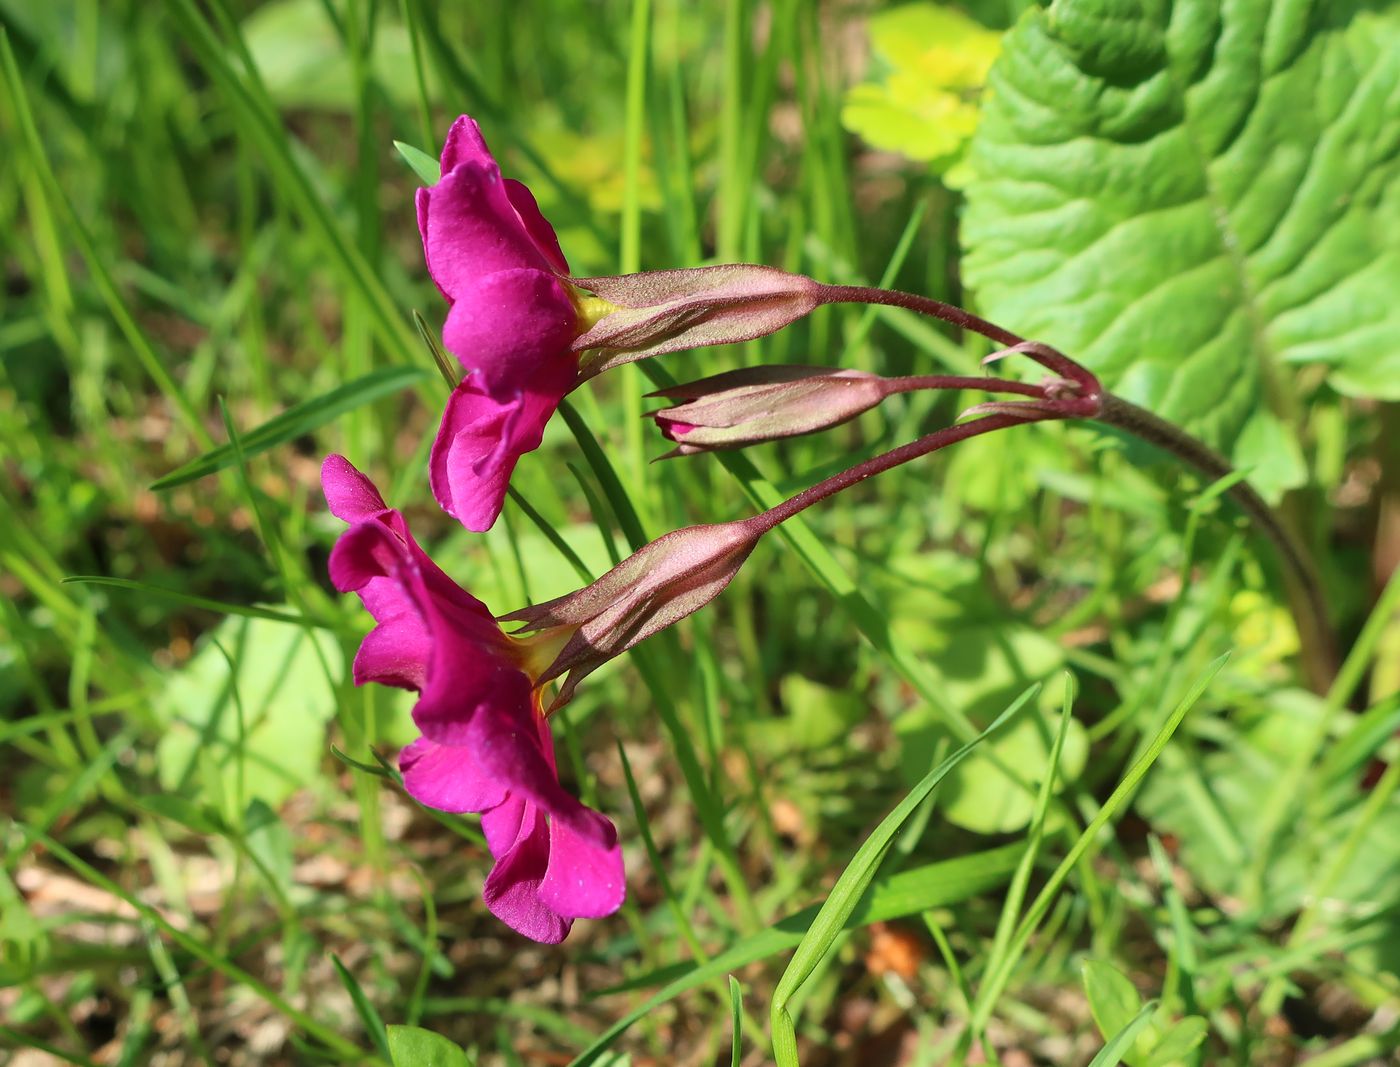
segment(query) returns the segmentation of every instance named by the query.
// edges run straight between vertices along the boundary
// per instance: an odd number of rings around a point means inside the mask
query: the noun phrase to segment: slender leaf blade
[[[245,460],[318,428],[344,413],[427,380],[429,376],[426,370],[416,366],[404,365],[378,369],[319,396],[294,405],[256,428],[242,435],[239,449],[231,443],[220,446],[185,464],[156,481],[150,488],[159,492],[192,481],[226,468],[239,461],[240,453]]]

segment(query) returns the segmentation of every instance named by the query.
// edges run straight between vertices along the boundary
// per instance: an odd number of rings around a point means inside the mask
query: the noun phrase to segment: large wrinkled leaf
[[[1326,364],[1332,384],[1348,392],[1400,398],[1400,100],[1400,26],[1393,17],[1361,11],[1361,4],[1255,0],[1058,0],[1028,14],[1009,34],[990,79],[991,93],[970,154],[978,178],[968,191],[965,271],[986,315],[1018,331],[1060,346],[1102,374],[1111,388],[1229,447],[1252,413],[1278,401],[1270,379],[1284,380],[1305,362]]]

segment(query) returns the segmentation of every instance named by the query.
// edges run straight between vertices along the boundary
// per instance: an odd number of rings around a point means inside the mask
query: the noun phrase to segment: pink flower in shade
[[[482,812],[482,826],[496,863],[485,884],[484,897],[490,910],[510,927],[537,941],[556,944],[566,936],[574,918],[607,916],[621,905],[626,888],[614,824],[570,795],[558,782],[548,725],[542,712],[530,644],[506,636],[484,605],[454,583],[415,542],[402,515],[386,505],[374,485],[341,456],[331,455],[322,466],[323,487],[331,512],[351,525],[335,544],[330,560],[331,581],[343,592],[357,592],[377,623],[363,641],[352,668],[356,684],[375,682],[415,690],[421,695],[412,715],[423,735],[400,755],[405,787],[418,802],[448,812]]]
[[[520,456],[539,446],[545,425],[561,400],[577,383],[577,356],[569,346],[580,331],[579,313],[566,287],[568,268],[553,230],[524,184],[503,177],[475,122],[465,115],[454,122],[441,153],[439,182],[417,192],[417,215],[429,272],[449,304],[442,342],[470,374],[454,389],[430,456],[430,483],[442,508],[475,532],[489,529],[499,514],[512,470]]]

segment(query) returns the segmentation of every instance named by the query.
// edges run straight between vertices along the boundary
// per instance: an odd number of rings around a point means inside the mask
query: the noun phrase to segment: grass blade
[[[75,575],[63,578],[63,584],[75,583],[123,589],[170,600],[198,608],[223,614],[265,619],[302,625],[321,626],[320,622],[304,616],[251,605],[242,605],[208,598],[134,580],[96,575]]]
[[[268,421],[241,436],[241,449],[231,443],[220,446],[185,464],[153,483],[151,489],[161,491],[193,481],[238,463],[240,453],[246,459],[306,434],[346,412],[430,379],[427,370],[416,366],[395,366],[378,369],[321,395],[294,405]]]
[[[790,1001],[830,949],[874,877],[882,860],[906,822],[949,772],[983,740],[994,733],[1018,712],[1039,688],[1033,686],[1001,713],[979,737],[963,746],[927,774],[864,841],[830,893],[793,956],[774,993],[771,1010],[774,1057],[780,1067],[797,1067],[796,1027],[788,1006]]]
[[[1069,873],[1080,861],[1101,831],[1119,811],[1125,807],[1143,778],[1159,756],[1184,718],[1229,658],[1227,653],[1211,663],[1201,677],[1196,681],[1127,772],[1047,881],[1014,934],[999,969],[988,974],[980,990],[970,1021],[973,1033],[982,1033],[996,1001],[1005,987],[1028,942],[1046,914]]]
[[[1092,1060],[1089,1067],[1116,1067],[1128,1053],[1139,1034],[1149,1023],[1157,1007],[1157,1001],[1151,1001],[1144,1005],[1134,1018],[1108,1042]]]
[[[1004,884],[1018,863],[1021,848],[1008,846],[910,869],[873,884],[845,921],[848,930],[957,903]],[[820,910],[815,905],[787,917],[760,933],[744,938],[703,965],[692,963],[630,981],[599,994],[618,993],[666,982],[662,988],[615,1023],[572,1061],[569,1067],[587,1067],[598,1062],[613,1043],[634,1024],[656,1008],[713,979],[799,944]]]
[[[336,954],[332,953],[331,960],[342,983],[345,987],[372,1043],[386,1063],[392,1063],[393,1059],[389,1045],[386,1027],[379,1014],[361,987]]]

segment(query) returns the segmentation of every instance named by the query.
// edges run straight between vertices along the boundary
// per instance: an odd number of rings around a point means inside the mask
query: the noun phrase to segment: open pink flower
[[[469,372],[450,400],[430,456],[430,484],[442,508],[473,531],[490,529],[501,509],[511,473],[520,456],[538,447],[548,419],[577,381],[577,356],[569,347],[580,330],[579,314],[564,284],[569,269],[552,229],[524,184],[503,177],[475,122],[465,115],[454,122],[441,153],[439,182],[417,193],[417,215],[429,272],[450,306],[442,337],[445,346]]]
[[[430,456],[430,484],[441,507],[475,532],[489,529],[500,512],[517,459],[540,445],[545,425],[565,395],[584,378],[633,360],[690,348],[749,340],[771,333],[810,312],[822,302],[822,287],[811,279],[762,266],[733,264],[581,279],[572,278],[554,232],[525,185],[502,177],[475,121],[463,115],[452,126],[441,153],[439,181],[417,192],[417,215],[429,272],[449,304],[442,342],[469,373],[452,393]]]
[[[483,829],[496,863],[483,892],[488,906],[508,926],[536,940],[555,944],[566,936],[574,918],[605,916],[620,907],[625,891],[621,854],[613,824],[569,794],[558,782],[549,732],[530,665],[530,645],[506,636],[486,608],[438,568],[412,538],[402,514],[388,507],[372,483],[341,456],[331,455],[322,466],[323,489],[332,512],[351,525],[331,551],[330,575],[338,590],[357,592],[377,623],[361,644],[352,669],[357,684],[376,682],[418,691],[413,717],[423,735],[400,756],[406,790],[421,803],[445,811],[483,813]]]

